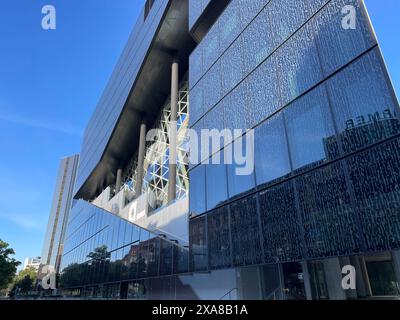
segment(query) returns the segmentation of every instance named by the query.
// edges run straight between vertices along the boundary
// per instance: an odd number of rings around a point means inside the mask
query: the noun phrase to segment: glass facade
[[[331,295],[322,280],[330,258],[342,259],[400,249],[400,136],[399,107],[362,0],[231,0],[189,57],[189,82],[180,90],[178,123],[180,130],[179,138],[177,198],[189,197],[189,248],[181,246],[83,201],[78,201],[73,208],[70,218],[62,262],[61,285],[65,288],[82,290],[82,295],[91,298],[171,299],[196,297],[189,287],[181,282],[179,275],[230,269],[240,270],[250,266],[261,266],[266,274],[283,273],[283,279],[272,276],[267,286],[280,281],[288,288],[287,297],[305,299],[302,262],[308,261],[314,295],[324,299]],[[206,143],[200,140],[200,163],[186,166],[188,127],[200,133],[201,129],[243,129],[243,135],[234,139],[248,138],[254,132],[254,148],[242,143],[242,155],[248,150],[254,158],[254,170],[248,175],[237,175],[238,164],[225,163],[226,157],[232,154],[237,141],[221,140],[212,157],[205,156]],[[157,208],[167,204],[168,160],[168,142],[166,137],[169,121],[168,101],[162,109],[156,127],[162,129],[157,141],[146,144],[145,174],[142,192],[154,192]],[[97,163],[91,136],[99,129],[95,125],[108,104],[104,104],[96,113],[85,135],[82,173],[78,186],[86,179],[91,158]],[[394,278],[389,259],[382,264],[390,276],[381,281],[375,259],[364,267],[370,270],[373,290],[377,293],[396,292],[387,285]],[[199,17],[206,13],[210,0],[189,0],[189,29],[194,28]],[[342,27],[342,8],[349,4],[356,8],[357,29],[349,31]],[[124,186],[135,192],[136,156],[123,177]],[[152,10],[146,21],[153,21],[151,17],[161,11]],[[161,8],[164,2],[155,0],[154,8]]]
[[[227,129],[255,129],[255,173],[245,179],[234,174],[231,166],[201,164],[191,168],[190,181],[197,191],[190,194],[190,206],[193,217],[190,222],[191,264],[192,270],[210,270],[237,266],[296,261],[341,256],[400,248],[399,199],[400,171],[398,146],[400,137],[399,107],[363,4],[356,0],[323,0],[317,1],[289,0],[252,1],[252,5],[244,5],[242,0],[232,0],[191,55],[204,58],[193,60],[189,66],[197,72],[191,76],[189,86],[196,96],[192,110],[195,115],[189,122],[196,131],[206,127],[209,115]],[[347,30],[342,27],[342,9],[346,4],[356,7],[357,30]],[[213,112],[224,105],[224,113]],[[201,206],[205,195],[207,206]]]
[[[189,272],[189,253],[188,249],[169,241],[102,209],[81,200],[74,205],[72,210],[66,236],[66,243],[62,260],[60,283],[62,288],[86,287],[102,285],[106,285],[113,293],[104,295],[113,298],[120,292],[115,292],[114,287],[124,281],[163,277],[171,277],[176,274],[183,274]]]
[[[164,13],[168,5],[169,0],[155,0],[153,5],[145,20],[143,9],[116,66],[92,116],[85,130],[82,146],[81,155],[76,184],[75,191],[79,190],[100,161],[111,136],[114,128],[121,113],[141,66],[144,62],[149,48]]]

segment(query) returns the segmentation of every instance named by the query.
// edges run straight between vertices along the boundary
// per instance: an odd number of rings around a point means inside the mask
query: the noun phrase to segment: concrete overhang
[[[89,200],[96,196],[106,187],[114,182],[116,170],[125,166],[138,148],[140,123],[144,118],[150,127],[152,126],[165,102],[170,95],[171,79],[171,66],[174,56],[179,59],[181,80],[185,77],[188,69],[188,56],[196,45],[188,30],[188,0],[170,0],[153,39],[126,101],[100,160],[84,183],[76,193],[74,198]]]

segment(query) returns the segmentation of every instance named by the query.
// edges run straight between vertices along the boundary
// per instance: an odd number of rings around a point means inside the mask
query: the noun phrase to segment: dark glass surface
[[[367,248],[366,249],[371,251],[388,250],[395,248],[400,248],[400,205],[400,140],[398,138],[363,152],[348,158],[346,162],[355,196],[356,205],[356,209],[360,217]]]
[[[121,218],[81,200],[76,205],[71,213],[71,217],[84,213],[91,218],[82,222],[82,232],[72,232],[67,228],[68,239],[65,247],[73,249],[65,251],[62,260],[62,266],[60,283],[63,288],[79,287],[79,286],[152,277],[157,277],[161,274],[171,274],[175,272],[188,272],[189,249],[168,241]],[[77,246],[71,246],[70,243],[79,243]],[[97,228],[104,225],[103,229]],[[74,238],[81,239],[78,241]]]
[[[299,206],[303,222],[305,234],[305,239],[310,257],[326,257],[331,256],[346,255],[359,252],[361,244],[360,234],[357,224],[357,219],[356,212],[351,205],[350,190],[345,178],[344,168],[339,161],[328,166],[315,170],[296,179],[296,185],[299,201]]]
[[[262,257],[261,242],[259,228],[259,221],[257,211],[257,202],[256,197],[249,197],[234,203],[230,207],[232,243],[233,257],[233,262],[235,266],[242,266],[258,264],[262,263]]]
[[[165,241],[161,245],[161,250],[160,271],[160,275],[170,275],[172,274],[173,262],[173,246],[172,244]]]
[[[190,259],[190,271],[200,271],[208,269],[208,251],[206,233],[207,235],[206,216],[202,216],[191,220],[189,226]]]
[[[230,267],[232,263],[231,254],[229,229],[229,225],[228,208],[226,207],[217,209],[208,215],[207,220],[208,243],[209,253],[210,269],[221,269]]]
[[[294,187],[292,182],[287,183],[274,187],[260,193],[259,195],[260,211],[262,227],[265,261],[270,263],[277,262],[282,262],[296,260],[300,259],[304,256],[303,253],[301,235],[301,227],[296,210],[295,195]]]
[[[348,154],[389,138],[400,133],[400,129],[398,108],[398,104],[393,95],[393,92],[389,86],[377,48],[367,54],[347,68],[336,75],[326,83],[332,103],[332,108],[342,144],[344,154]]]

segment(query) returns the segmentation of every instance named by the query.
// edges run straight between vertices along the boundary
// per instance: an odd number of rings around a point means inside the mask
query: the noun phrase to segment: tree
[[[5,289],[13,279],[15,275],[17,268],[21,263],[10,257],[10,256],[16,254],[12,248],[9,248],[9,244],[5,242],[0,239],[0,289]]]
[[[33,290],[35,281],[36,280],[37,272],[35,268],[31,267],[25,269],[20,271],[16,277],[14,279],[14,283],[9,295],[11,296],[9,297],[15,297],[16,292],[17,294],[17,288],[19,293],[25,294],[32,290]]]
[[[27,275],[24,278],[18,282],[18,287],[20,288],[21,292],[22,293],[26,294],[27,293],[33,289],[34,281],[35,280],[29,277],[31,276]]]
[[[37,275],[37,271],[36,269],[32,267],[28,267],[20,271],[16,277],[15,283],[16,282],[20,282],[24,280],[27,277],[33,281],[35,280]]]
[[[91,259],[96,262],[101,261],[109,260],[111,256],[111,254],[108,250],[107,246],[103,245],[104,246],[96,247],[94,251],[89,253],[87,257],[90,259]]]

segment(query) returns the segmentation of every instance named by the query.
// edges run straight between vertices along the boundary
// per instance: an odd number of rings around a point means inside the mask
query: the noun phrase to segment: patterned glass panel
[[[190,89],[192,89],[200,79],[202,77],[203,73],[203,46],[201,42],[193,51],[190,56],[189,59],[189,66],[190,64],[189,73],[189,85]]]
[[[203,92],[204,97],[203,102],[204,108],[204,112],[206,112],[212,108],[222,97],[222,91],[221,70],[221,66],[220,61],[212,67],[204,77],[202,81],[203,83]]]
[[[208,269],[208,252],[206,234],[206,216],[201,217],[190,220],[189,226],[190,248],[190,270],[195,271],[202,271]]]
[[[205,73],[215,62],[219,57],[220,55],[220,48],[219,39],[220,35],[219,31],[219,27],[218,23],[215,23],[208,32],[202,41],[204,43],[203,56],[203,67],[204,65],[203,73]]]
[[[333,125],[329,110],[329,105],[324,86],[321,86],[297,100],[284,111],[286,122],[289,143],[293,167],[293,169],[307,169],[323,161],[334,159],[338,157],[338,148]]]
[[[358,225],[357,214],[352,207],[350,197],[350,193],[344,174],[343,167],[340,162],[334,163],[301,176],[296,179],[296,184],[299,200],[299,205],[305,231],[305,240],[307,245],[309,258],[312,258],[345,255],[360,252],[361,242]]]
[[[221,51],[224,51],[233,41],[239,34],[241,30],[240,25],[241,25],[240,16],[240,5],[239,1],[236,0],[230,1],[230,2],[221,15],[218,20],[219,27],[220,33],[220,41]]]
[[[366,241],[367,250],[375,251],[378,250],[389,250],[395,248],[400,248],[400,142],[399,137],[395,139],[356,155],[348,158],[346,162],[354,190],[356,201],[357,212],[360,212],[361,221]]]
[[[222,208],[218,209],[208,215],[207,219],[209,256],[210,266],[211,269],[220,269],[227,268],[231,266],[231,252],[229,236],[229,221],[228,210],[227,206]]]
[[[243,58],[243,52],[242,38],[239,38],[224,54],[221,58],[222,78],[222,96],[226,95],[229,91],[233,89],[242,79],[244,75]]]
[[[374,49],[329,80],[327,85],[331,98],[333,111],[345,155],[391,137],[400,133],[400,128],[398,103],[388,83],[379,55],[378,49]]]
[[[274,50],[291,36],[295,31],[299,29],[304,22],[311,16],[310,4],[308,3],[312,1],[302,0],[273,0],[265,7],[266,19],[268,22],[268,30],[271,35],[271,48]]]
[[[290,261],[303,259],[304,255],[302,247],[302,241],[299,221],[296,209],[294,188],[292,183],[289,182],[282,185],[277,186],[262,192],[259,195],[261,221],[262,225],[265,261],[269,263]]]
[[[278,66],[280,75],[281,103],[282,107],[303,93],[322,80],[322,74],[315,44],[312,33],[308,25],[306,25],[288,40],[276,53],[278,56]]]
[[[249,106],[249,111],[250,121],[249,126],[253,127],[272,114],[281,106],[279,86],[279,75],[276,71],[278,68],[278,63],[277,56],[274,55],[265,62],[250,75],[245,81],[247,87]]]
[[[202,117],[204,113],[203,94],[203,83],[201,80],[195,87],[190,90],[189,102],[190,108],[189,106],[190,114],[190,126],[192,126]]]
[[[224,98],[222,102],[224,110],[225,122],[224,127],[231,130],[238,129],[246,130],[249,129],[249,117],[248,110],[246,102],[246,97],[248,97],[247,90],[246,92],[247,87],[242,83],[232,91],[229,95]]]
[[[376,42],[369,27],[369,23],[363,10],[360,6],[361,1],[355,0],[332,0],[324,9],[319,12],[312,22],[312,26],[315,33],[315,37],[321,60],[321,65],[326,76],[331,74],[362,53],[373,46]],[[346,5],[350,5],[356,7],[356,16],[357,20],[355,29],[347,29],[343,28],[342,23],[344,16],[341,11]]]
[[[234,265],[238,266],[260,264],[262,260],[261,242],[260,237],[257,209],[257,202],[256,197],[249,197],[234,203],[230,206],[231,222],[231,226],[233,258]]]
[[[255,165],[257,185],[263,184],[284,176],[291,171],[290,166],[287,142],[286,137],[282,113],[280,113],[259,126],[255,131]]]
[[[250,72],[268,57],[272,53],[271,34],[268,30],[268,22],[266,12],[264,9],[254,20],[243,33],[241,37],[242,38],[243,46],[244,66],[246,75]]]
[[[270,0],[254,0],[250,1],[246,0],[232,0],[240,3],[240,7],[241,19],[242,29],[244,29],[256,16]]]
[[[206,129],[201,133],[204,133],[200,143],[202,143],[205,151],[207,151],[207,140],[208,142],[208,154],[204,154],[204,158],[202,155],[201,159],[204,160],[209,156],[220,150],[223,146],[231,141],[230,135],[229,134],[226,136],[223,131],[225,128],[224,123],[225,125],[225,111],[224,106],[222,102],[220,102],[204,116],[203,121],[202,129]]]

